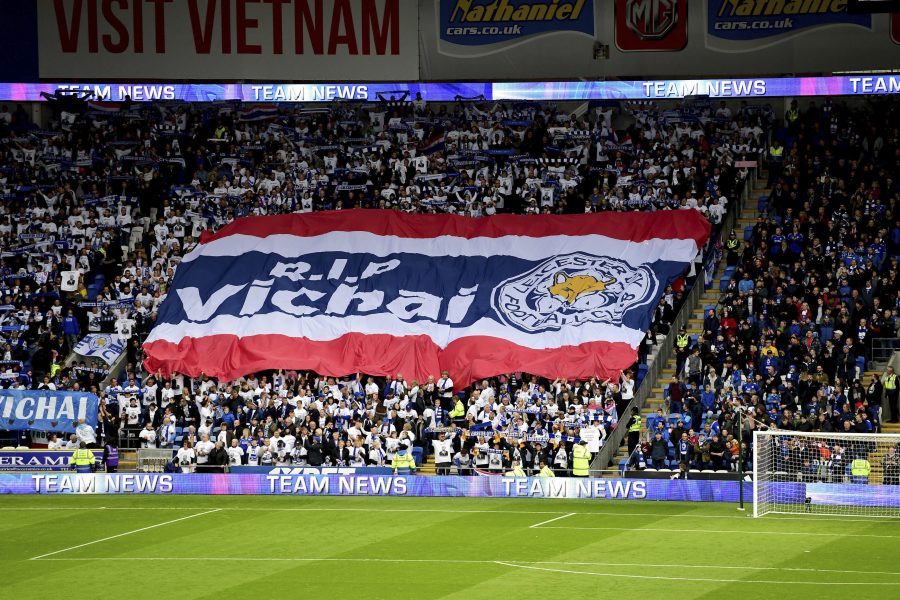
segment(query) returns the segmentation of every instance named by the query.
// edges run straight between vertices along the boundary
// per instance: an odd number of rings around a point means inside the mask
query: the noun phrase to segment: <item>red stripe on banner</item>
[[[352,209],[316,213],[242,218],[235,221],[214,234],[205,233],[200,240],[204,243],[238,234],[260,237],[282,234],[310,237],[337,231],[349,232],[358,231],[381,235],[414,238],[431,238],[439,236],[452,236],[466,238],[511,236],[538,237],[557,235],[600,235],[616,239],[640,242],[651,239],[694,239],[699,248],[708,239],[712,225],[695,209],[634,213],[607,213],[564,215],[499,215],[483,218],[475,218],[444,214],[428,215],[408,214],[392,210]]]
[[[620,342],[595,342],[553,349],[529,349],[498,338],[474,336],[452,342],[443,352],[426,336],[400,337],[351,333],[332,341],[316,341],[279,335],[258,335],[241,338],[231,335],[217,335],[200,338],[186,338],[177,345],[160,339],[145,345],[148,356],[144,365],[149,373],[161,371],[166,377],[175,371],[195,378],[203,374],[227,381],[255,372],[273,369],[312,370],[324,376],[342,376],[358,372],[378,376],[402,374],[406,380],[426,381],[429,374],[439,378],[442,369],[448,370],[457,387],[462,388],[477,380],[505,373],[522,371],[547,378],[587,379],[593,376],[618,380],[620,370],[630,367],[636,360],[636,352],[630,345]]]

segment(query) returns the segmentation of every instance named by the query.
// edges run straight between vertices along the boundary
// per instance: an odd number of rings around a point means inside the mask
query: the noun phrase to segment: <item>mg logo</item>
[[[687,43],[688,0],[615,0],[615,38],[617,48],[623,52],[642,51],[678,51],[684,49]]]
[[[627,0],[625,10],[626,27],[642,40],[658,40],[663,38],[671,32],[678,22],[677,0]]]

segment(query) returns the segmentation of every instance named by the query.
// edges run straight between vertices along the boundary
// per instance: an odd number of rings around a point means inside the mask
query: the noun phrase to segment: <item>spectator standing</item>
[[[195,447],[197,472],[211,472],[207,469],[212,466],[210,463],[210,455],[216,446],[209,440],[209,436],[207,434],[203,434],[200,441],[196,443]]]
[[[181,446],[176,455],[176,460],[180,467],[182,473],[190,473],[194,471],[194,467],[197,459],[195,451],[191,446],[188,439],[184,439]]]
[[[228,453],[224,446],[224,442],[216,442],[213,449],[210,451],[208,463],[208,472],[217,473],[225,473],[228,465],[229,459]]]
[[[432,440],[432,443],[434,451],[436,474],[445,476],[450,474],[450,469],[453,453],[452,440],[447,440],[445,432],[440,432],[437,440]]]
[[[76,435],[79,442],[84,443],[86,448],[95,448],[97,445],[97,440],[94,428],[86,423],[84,418],[80,418],[78,421],[78,425],[76,428]]]

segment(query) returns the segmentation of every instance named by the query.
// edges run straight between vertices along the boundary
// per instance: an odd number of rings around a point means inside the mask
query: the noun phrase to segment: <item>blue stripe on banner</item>
[[[469,327],[483,317],[512,325],[530,333],[588,321],[602,322],[643,331],[649,328],[652,309],[668,283],[684,271],[685,263],[661,261],[637,269],[617,259],[577,253],[538,262],[508,256],[430,257],[417,254],[393,254],[387,258],[364,253],[329,252],[304,255],[301,261],[253,251],[236,257],[198,257],[179,266],[175,288],[160,311],[159,323],[179,324],[184,321],[204,322],[217,315],[275,314],[280,312],[300,316],[323,314],[371,316],[390,312],[408,322],[432,322],[453,327]],[[600,291],[574,301],[569,316],[552,311],[544,304],[564,302],[547,294],[548,288],[589,268],[604,273],[604,282],[615,279],[628,286],[629,302],[618,302],[622,290]],[[327,277],[339,265],[342,272],[360,274],[373,269],[385,272],[348,284]],[[293,281],[295,265],[303,265],[305,276],[299,281]],[[199,300],[185,303],[187,284]],[[274,275],[271,286],[250,285]],[[599,275],[592,275],[593,285],[599,286]],[[465,311],[450,308],[469,305]],[[348,298],[352,287],[356,300]],[[616,312],[625,305],[624,313]]]

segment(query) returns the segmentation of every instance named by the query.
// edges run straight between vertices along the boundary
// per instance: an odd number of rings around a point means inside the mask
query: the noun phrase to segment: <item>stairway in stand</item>
[[[705,311],[716,305],[720,296],[720,285],[726,269],[726,262],[723,256],[718,267],[711,287],[702,294],[700,302],[688,319],[687,332],[693,338],[702,333]],[[664,386],[670,382],[675,373],[676,361],[674,354],[660,371],[660,376],[657,386],[653,388],[642,413],[643,420],[642,439],[646,438],[648,417],[655,415],[658,409],[663,409],[663,414],[668,415],[668,407],[664,399]],[[734,227],[738,238],[743,244],[745,228],[755,226],[758,214],[757,198],[768,194],[769,190],[765,188],[755,188],[738,218]],[[626,436],[624,443],[610,468],[618,470],[607,472],[604,477],[614,478],[619,477],[619,468],[628,457]],[[630,415],[621,421],[621,426],[625,426]],[[695,285],[703,285],[702,274]]]

